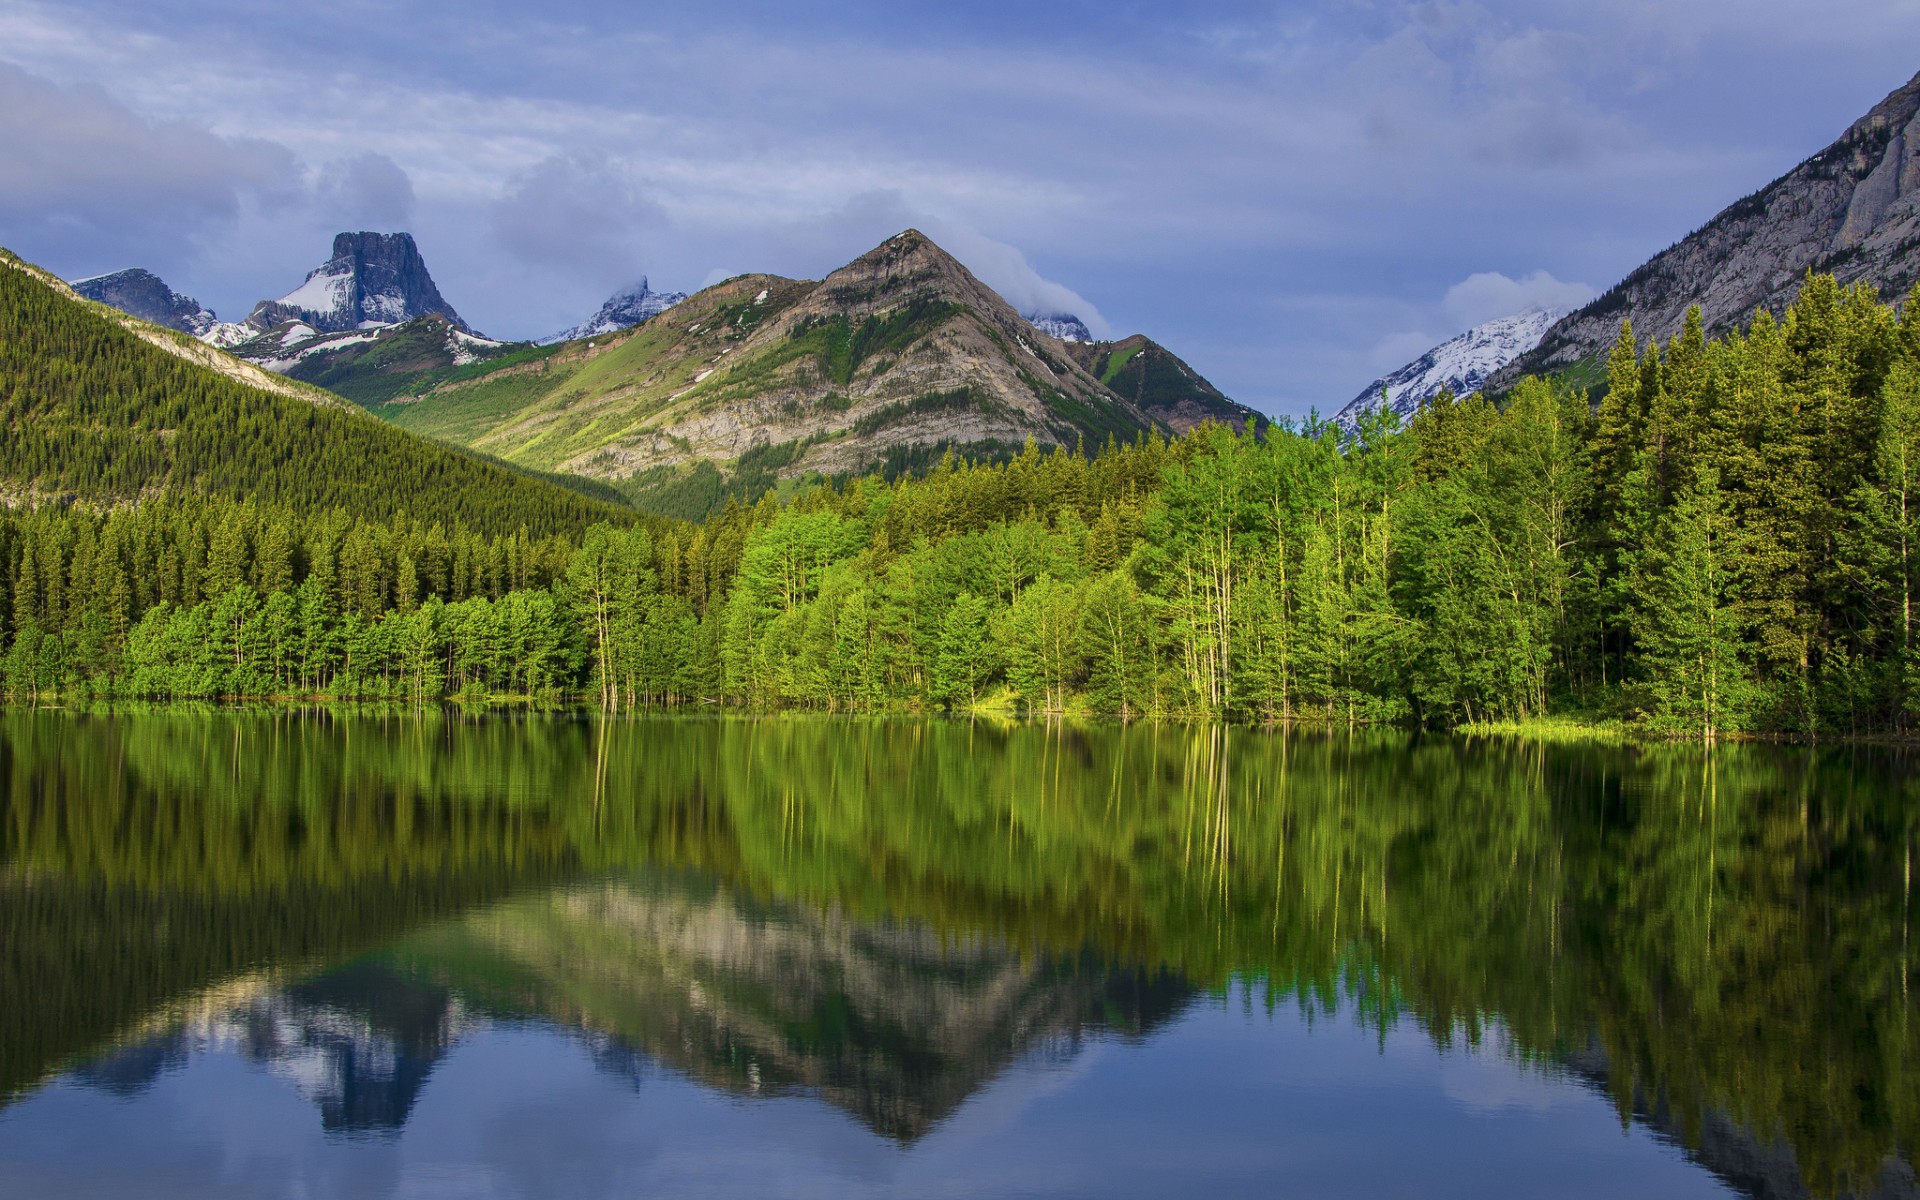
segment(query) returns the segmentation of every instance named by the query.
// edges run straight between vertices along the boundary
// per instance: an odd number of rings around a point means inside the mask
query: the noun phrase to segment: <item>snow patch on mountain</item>
[[[1461,398],[1480,390],[1496,371],[1538,346],[1548,330],[1566,313],[1559,309],[1537,308],[1480,325],[1439,345],[1395,371],[1373,382],[1335,415],[1334,423],[1351,432],[1364,414],[1385,405],[1406,422],[1427,402],[1447,389]]]
[[[651,291],[647,280],[643,278],[638,285],[618,292],[608,299],[594,316],[567,330],[539,339],[538,344],[549,345],[611,333],[634,327],[686,300],[688,295],[680,292],[658,293]]]
[[[258,331],[243,323],[216,321],[208,322],[205,327],[191,331],[198,340],[220,349],[230,349],[258,336]]]
[[[1057,312],[1049,313],[1022,313],[1024,319],[1041,332],[1060,340],[1071,343],[1091,343],[1094,339],[1092,333],[1083,321],[1074,314]]]

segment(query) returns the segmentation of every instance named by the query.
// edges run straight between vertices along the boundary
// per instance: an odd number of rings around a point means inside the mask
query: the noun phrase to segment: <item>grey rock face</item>
[[[75,292],[88,299],[105,304],[148,322],[198,336],[202,335],[216,323],[215,313],[201,306],[197,300],[172,290],[157,276],[143,269],[134,268],[71,283]]]
[[[1666,339],[1681,330],[1688,307],[1699,304],[1709,334],[1742,325],[1761,307],[1777,314],[1792,300],[1808,272],[1833,273],[1843,285],[1866,279],[1886,297],[1896,297],[1920,281],[1920,78],[1919,74],[1846,131],[1839,140],[1766,187],[1727,208],[1698,231],[1644,264],[1602,297],[1553,326],[1535,351],[1498,373],[1492,385],[1509,386],[1524,372],[1549,371],[1605,354],[1628,318],[1638,339]]]
[[[1090,343],[1095,339],[1083,321],[1072,313],[1029,313],[1023,315],[1028,322],[1041,332],[1065,342],[1074,343]]]
[[[313,271],[299,288],[275,301],[262,301],[248,316],[246,324],[261,332],[288,321],[302,321],[321,332],[335,332],[377,325],[390,325],[428,314],[439,314],[462,331],[473,332],[439,293],[410,233],[338,233],[329,261]]]

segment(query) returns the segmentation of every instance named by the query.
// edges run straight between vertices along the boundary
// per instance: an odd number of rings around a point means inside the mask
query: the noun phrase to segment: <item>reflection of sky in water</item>
[[[537,1023],[468,1022],[421,1079],[397,1078],[413,1100],[401,1126],[376,1136],[328,1134],[322,1115],[338,1086],[303,1039],[279,1031],[289,1058],[305,1065],[295,1087],[282,1063],[230,1037],[195,1037],[190,1048],[137,1049],[73,1074],[0,1114],[0,1196],[205,1197],[276,1196],[428,1197],[1141,1195],[1426,1196],[1725,1196],[1718,1182],[1638,1124],[1624,1134],[1608,1100],[1580,1082],[1512,1064],[1495,1049],[1437,1049],[1426,1035],[1403,1024],[1384,1037],[1343,1017],[1306,1023],[1290,1010],[1247,1016],[1237,998],[1196,1004],[1145,1039],[1094,1038],[1078,1054],[1030,1053],[989,1081],[925,1136],[903,1146],[814,1097],[747,1098],[707,1088],[609,1045]],[[373,1069],[396,1048],[390,1042],[354,1069]]]

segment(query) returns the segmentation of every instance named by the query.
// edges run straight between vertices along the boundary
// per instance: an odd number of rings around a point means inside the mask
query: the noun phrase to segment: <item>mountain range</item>
[[[744,275],[689,296],[640,285],[617,292],[589,319],[537,343],[505,343],[478,335],[440,294],[410,234],[340,233],[327,260],[284,296],[257,304],[242,323],[228,323],[146,270],[132,269],[76,282],[78,294],[233,352],[240,359],[342,395],[400,425],[532,467],[613,482],[640,499],[692,487],[712,500],[795,476],[926,465],[944,449],[998,456],[1031,438],[1046,446],[1185,430],[1204,420],[1259,421],[1164,348],[1141,335],[1103,343],[1072,313],[1016,310],[923,235],[910,229],[820,281]],[[1381,400],[1404,418],[1438,392],[1505,391],[1525,372],[1556,373],[1588,385],[1625,319],[1642,339],[1671,337],[1697,304],[1710,334],[1738,325],[1759,309],[1780,312],[1810,271],[1900,292],[1920,280],[1920,79],[1915,76],[1823,150],[1641,266],[1593,303],[1571,313],[1531,310],[1474,327],[1366,386],[1334,419],[1346,430]]]
[[[1558,374],[1577,386],[1598,383],[1601,364],[1625,321],[1631,321],[1637,340],[1666,340],[1681,331],[1688,309],[1698,304],[1709,336],[1740,326],[1761,309],[1779,316],[1810,273],[1832,273],[1843,285],[1862,280],[1895,297],[1920,282],[1920,75],[1916,76],[1847,129],[1838,140],[1766,186],[1725,209],[1694,233],[1641,265],[1596,300],[1573,312],[1523,312],[1475,327],[1372,383],[1338,412],[1334,422],[1349,430],[1387,391],[1387,405],[1405,420],[1444,388],[1461,397],[1478,390],[1507,391],[1525,374]]]
[[[1564,314],[1556,310],[1536,309],[1481,324],[1441,344],[1406,365],[1372,383],[1338,412],[1333,421],[1351,433],[1366,413],[1385,406],[1405,422],[1425,403],[1446,391],[1462,398],[1480,390],[1500,368],[1537,346],[1546,330]]]
[[[946,448],[987,455],[1014,453],[1024,441],[1067,446],[1183,429],[1209,417],[1240,424],[1257,415],[1225,398],[1176,357],[1143,339],[1125,344],[1064,343],[1041,332],[925,235],[909,229],[818,282],[749,274],[704,290],[630,332],[507,355],[454,377],[433,376],[373,410],[400,425],[536,469],[607,479],[641,501],[679,513],[701,511],[672,497],[695,493],[713,504],[729,489],[750,492],[772,479],[928,465]]]
[[[146,271],[131,271],[89,282],[98,299],[224,346],[241,361],[329,390],[401,426],[528,467],[613,483],[644,504],[681,515],[701,515],[730,495],[750,498],[786,477],[924,467],[948,449],[989,457],[1013,454],[1028,438],[1048,447],[1183,431],[1209,419],[1241,426],[1260,415],[1230,400],[1178,357],[1144,336],[1099,343],[1077,315],[1019,312],[924,235],[910,229],[818,282],[748,274],[694,294],[654,292],[646,281],[615,294],[589,320],[539,343],[504,343],[476,334],[441,295],[409,234],[341,233],[328,260],[285,296],[258,304],[243,323],[226,324]]]

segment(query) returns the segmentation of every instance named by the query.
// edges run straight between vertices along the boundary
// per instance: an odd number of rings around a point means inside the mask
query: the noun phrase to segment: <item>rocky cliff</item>
[[[1762,308],[1778,313],[1791,300],[1808,272],[1833,273],[1843,285],[1864,279],[1894,297],[1920,282],[1920,78],[1919,74],[1850,127],[1837,141],[1762,189],[1725,209],[1699,230],[1641,266],[1596,301],[1553,325],[1536,350],[1497,373],[1492,384],[1507,387],[1523,373],[1552,371],[1602,357],[1629,318],[1638,337],[1666,339],[1681,330],[1689,306],[1700,305],[1709,334],[1741,324]]]
[[[193,298],[172,290],[161,278],[144,269],[132,268],[105,275],[73,281],[70,285],[75,293],[87,299],[102,303],[153,324],[202,338],[218,324],[217,316]]]
[[[321,332],[338,332],[372,326],[397,324],[418,317],[436,313],[461,331],[473,332],[439,293],[411,234],[361,232],[337,234],[329,261],[309,273],[300,287],[277,300],[260,302],[244,322],[259,333],[289,322],[302,322]]]

